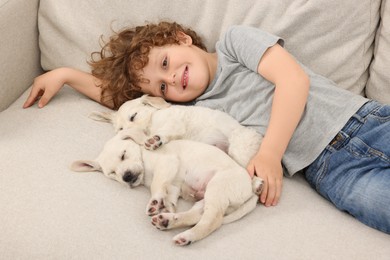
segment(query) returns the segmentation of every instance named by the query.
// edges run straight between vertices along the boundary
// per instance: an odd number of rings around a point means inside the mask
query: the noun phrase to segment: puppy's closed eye
[[[134,113],[129,119],[132,123],[133,122],[137,114],[138,113]]]
[[[121,161],[124,161],[126,158],[126,152],[125,150],[122,154],[121,159]]]

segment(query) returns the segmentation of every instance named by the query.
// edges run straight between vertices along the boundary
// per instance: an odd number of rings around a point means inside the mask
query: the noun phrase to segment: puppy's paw
[[[260,195],[262,191],[263,187],[263,183],[264,183],[262,179],[256,176],[254,176],[252,180],[252,187],[253,191],[256,195]]]
[[[174,213],[162,213],[152,217],[151,220],[152,225],[154,225],[157,229],[162,230],[170,229],[171,227],[177,219],[177,218]]]
[[[172,213],[176,212],[176,206],[173,202],[172,204],[169,200],[164,200],[164,208],[160,210],[162,211],[160,212],[168,213]]]
[[[193,232],[191,230],[187,230],[177,235],[173,238],[174,243],[179,246],[184,246],[189,245],[193,242],[194,242],[193,236]]]
[[[165,207],[163,199],[152,198],[148,204],[146,210],[146,214],[150,216],[153,216],[159,214],[161,211],[165,209]]]
[[[144,144],[145,149],[150,150],[155,150],[159,148],[163,143],[160,136],[156,135],[154,135],[146,140]]]

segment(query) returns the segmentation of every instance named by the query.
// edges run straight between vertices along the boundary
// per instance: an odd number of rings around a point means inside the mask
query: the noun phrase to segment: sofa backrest
[[[33,78],[42,73],[39,60],[38,34],[37,21],[37,16],[39,0],[31,0],[27,1],[21,0],[0,0],[0,78],[0,112],[5,109],[17,99],[30,85]]]
[[[381,9],[381,18],[380,25],[377,31],[375,40],[374,55],[373,60],[370,67],[369,74],[369,80],[366,87],[366,95],[370,98],[380,101],[384,103],[390,104],[390,0],[382,0]]]
[[[230,24],[243,24],[258,27],[283,37],[286,42],[285,46],[297,59],[316,72],[331,78],[343,88],[364,95],[369,75],[370,64],[374,53],[374,42],[380,19],[381,0],[310,0],[265,0],[261,1],[221,0],[181,1],[183,0],[155,1],[65,0],[40,0],[39,23],[41,58],[41,64],[44,69],[49,70],[63,66],[69,66],[90,71],[86,61],[90,59],[91,52],[100,50],[99,39],[102,34],[106,40],[112,34],[112,30],[118,30],[126,26],[131,27],[149,22],[157,22],[161,20],[176,21],[190,27],[199,33],[205,41],[209,51],[213,51],[216,42]]]

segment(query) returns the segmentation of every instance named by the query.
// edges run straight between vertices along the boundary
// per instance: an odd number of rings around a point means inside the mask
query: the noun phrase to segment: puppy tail
[[[258,200],[258,196],[254,194],[254,195],[249,199],[242,205],[236,210],[232,212],[228,215],[224,216],[223,220],[223,224],[227,224],[235,221],[241,218],[253,210],[256,206]]]

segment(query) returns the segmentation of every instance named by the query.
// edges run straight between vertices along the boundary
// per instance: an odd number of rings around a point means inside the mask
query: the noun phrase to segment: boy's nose
[[[176,82],[176,73],[172,73],[168,75],[166,81],[168,84],[175,86]]]

